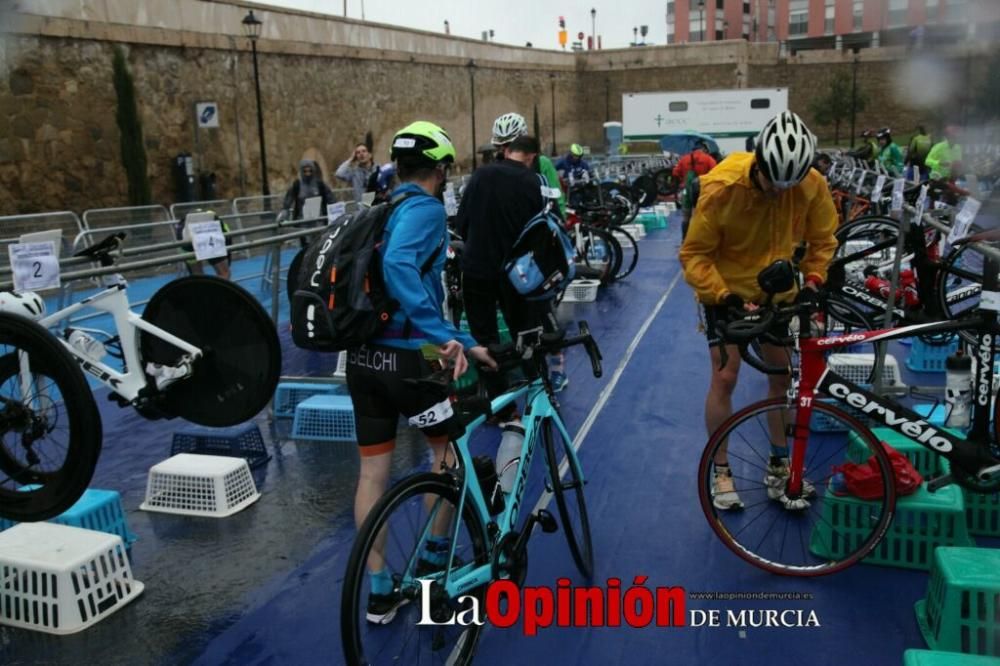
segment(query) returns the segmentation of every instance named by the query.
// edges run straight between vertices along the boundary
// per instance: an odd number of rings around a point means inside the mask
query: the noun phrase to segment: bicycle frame
[[[992,390],[993,364],[997,335],[1000,331],[995,311],[980,309],[975,315],[960,321],[948,321],[819,338],[800,338],[797,345],[801,355],[801,374],[796,398],[795,432],[788,487],[789,494],[798,494],[802,487],[807,442],[815,395],[821,393],[844,405],[861,412],[874,421],[899,433],[947,459],[960,469],[973,474],[993,474],[1000,470],[1000,464],[981,469],[983,465],[994,461],[983,453],[983,448],[989,444],[990,407]],[[973,391],[973,425],[967,437],[959,437],[943,429],[931,425],[918,414],[890,399],[877,395],[846,379],[826,366],[825,353],[851,344],[885,341],[927,333],[957,332],[961,330],[977,330],[978,342],[975,352],[979,360]]]
[[[491,527],[488,532],[493,543],[498,543],[505,537],[514,532],[522,504],[533,457],[539,444],[538,433],[543,420],[549,418],[562,436],[571,441],[557,409],[550,399],[541,379],[537,379],[529,384],[495,398],[491,403],[492,412],[496,413],[526,395],[527,405],[522,419],[525,431],[516,478],[503,511],[495,517],[491,517],[483,490],[475,473],[472,458],[467,445],[472,432],[485,422],[486,416],[481,415],[466,426],[466,433],[453,444],[460,462],[458,466],[466,471],[462,476],[459,504],[455,509],[454,534],[463,514],[466,502],[470,502],[482,525]],[[445,591],[451,599],[470,589],[487,584],[494,579],[492,561],[482,565],[467,564],[454,569],[446,568],[442,584]],[[428,517],[419,545],[407,566],[406,576],[411,576],[416,564],[416,555],[429,535],[433,517]],[[580,464],[574,450],[569,447],[568,461],[575,469],[580,479],[584,478]],[[456,541],[452,539],[448,560],[449,564],[454,561]]]
[[[88,307],[110,314],[113,318],[114,324],[121,346],[126,372],[120,372],[101,362],[89,358],[60,336],[56,336],[85,371],[130,402],[139,398],[142,390],[146,388],[148,382],[139,353],[137,328],[182,350],[186,355],[184,361],[190,373],[191,363],[203,355],[200,349],[146,321],[131,310],[126,291],[126,284],[119,283],[83,300],[44,317],[38,321],[42,326],[49,328],[68,318],[77,312]],[[26,370],[24,359],[22,359],[22,370]]]

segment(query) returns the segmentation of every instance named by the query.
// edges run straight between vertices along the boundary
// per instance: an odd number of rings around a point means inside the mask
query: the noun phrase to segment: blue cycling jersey
[[[389,296],[399,302],[400,306],[387,328],[372,342],[397,348],[416,349],[428,343],[439,345],[455,339],[467,347],[475,346],[476,342],[469,334],[459,331],[442,317],[444,294],[441,276],[446,258],[446,213],[443,204],[415,184],[406,183],[393,190],[393,196],[409,192],[426,194],[406,199],[393,212],[386,226],[384,241],[381,247],[384,279]],[[421,268],[435,252],[437,256],[429,270],[421,275]],[[407,338],[405,327],[408,318],[411,329]]]

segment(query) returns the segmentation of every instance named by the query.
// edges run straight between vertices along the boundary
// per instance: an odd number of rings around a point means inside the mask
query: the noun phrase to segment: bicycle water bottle
[[[959,350],[946,358],[946,400],[950,408],[948,417],[945,425],[949,427],[960,428],[968,427],[971,422],[970,408],[972,395],[972,358],[964,354]]]
[[[496,466],[500,485],[504,493],[510,493],[513,487],[516,473],[519,466],[521,450],[525,434],[525,430],[521,425],[509,424],[503,428],[503,432],[497,455],[497,462]]]
[[[104,358],[107,352],[105,346],[99,341],[92,336],[81,330],[73,330],[68,337],[68,343],[90,360],[95,361],[99,361]]]
[[[499,484],[493,461],[487,456],[476,456],[473,460],[473,465],[482,491],[491,515],[499,514],[505,507],[504,496]]]

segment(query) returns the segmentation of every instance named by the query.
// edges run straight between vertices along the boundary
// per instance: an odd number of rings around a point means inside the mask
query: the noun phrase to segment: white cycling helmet
[[[755,149],[757,165],[769,181],[778,189],[785,189],[795,186],[805,178],[811,166],[815,150],[815,137],[795,113],[788,111],[783,111],[767,123],[758,136]]]
[[[28,291],[20,294],[16,294],[11,292],[0,292],[0,311],[10,313],[17,314],[33,320],[38,320],[45,314],[45,304],[42,298],[33,292]]]
[[[496,146],[504,145],[529,132],[524,117],[519,114],[511,112],[499,116],[495,121],[493,126],[491,142]]]

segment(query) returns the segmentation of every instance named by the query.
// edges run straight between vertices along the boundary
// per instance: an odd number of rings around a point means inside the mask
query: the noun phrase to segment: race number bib
[[[425,428],[440,424],[444,422],[454,414],[450,400],[446,399],[436,404],[424,411],[407,419],[409,424],[419,428]]]
[[[896,211],[901,211],[903,208],[903,197],[905,186],[905,180],[901,178],[894,179],[892,194],[891,210]]]
[[[36,291],[60,287],[60,268],[54,241],[45,241],[32,243],[14,244],[8,246],[10,263],[12,268],[14,287],[15,292]]]
[[[219,258],[223,258],[227,256],[226,240],[221,227],[221,223],[217,220],[204,222],[189,222],[193,247],[198,261]]]

